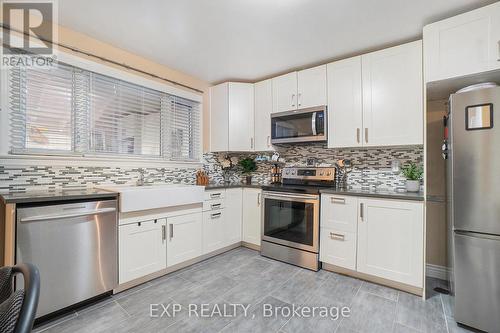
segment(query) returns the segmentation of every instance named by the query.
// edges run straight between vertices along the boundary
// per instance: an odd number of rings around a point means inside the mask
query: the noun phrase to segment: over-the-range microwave
[[[319,142],[327,140],[327,106],[315,107],[271,114],[271,141],[273,144],[286,143],[309,142]]]

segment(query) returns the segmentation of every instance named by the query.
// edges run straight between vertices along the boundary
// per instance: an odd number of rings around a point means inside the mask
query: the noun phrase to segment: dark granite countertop
[[[13,203],[18,204],[27,203],[48,202],[57,201],[78,200],[108,198],[116,198],[119,193],[96,189],[74,189],[70,190],[50,191],[28,191],[24,192],[0,193],[0,198],[5,204],[9,204]]]
[[[345,195],[366,197],[370,197],[392,199],[408,200],[417,201],[424,201],[424,196],[423,192],[412,192],[389,190],[373,190],[357,188],[345,189],[340,189],[325,187],[326,188],[321,188],[320,193],[331,194]],[[239,187],[260,188],[266,186],[272,186],[268,184],[262,184],[226,183],[220,183],[218,184],[210,184],[204,188],[208,190],[217,189],[235,188]]]

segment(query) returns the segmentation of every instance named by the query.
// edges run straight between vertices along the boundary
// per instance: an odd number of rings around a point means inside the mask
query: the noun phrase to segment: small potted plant
[[[246,183],[251,185],[252,177],[251,173],[255,171],[256,171],[257,167],[256,163],[253,158],[248,157],[240,160],[238,163],[242,169],[243,172],[246,176]]]
[[[410,192],[418,192],[420,189],[420,181],[422,178],[423,174],[423,170],[422,166],[420,166],[414,163],[410,163],[402,168],[402,172],[403,176],[407,179],[406,182],[406,190]]]

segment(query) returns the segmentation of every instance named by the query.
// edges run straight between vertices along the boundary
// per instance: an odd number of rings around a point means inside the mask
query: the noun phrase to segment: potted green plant
[[[253,158],[248,157],[241,159],[238,163],[240,167],[241,167],[243,172],[246,176],[246,183],[251,185],[252,177],[251,173],[255,171],[256,171],[257,167],[256,163]]]
[[[402,169],[402,173],[403,175],[406,179],[406,190],[410,192],[418,192],[420,189],[420,180],[422,179],[423,173],[423,167],[414,163],[409,163],[411,164],[405,165]]]

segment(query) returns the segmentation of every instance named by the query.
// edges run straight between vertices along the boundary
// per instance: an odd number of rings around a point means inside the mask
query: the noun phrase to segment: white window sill
[[[187,168],[192,169],[202,167],[202,162],[167,161],[153,158],[131,157],[87,156],[83,157],[79,156],[62,156],[28,155],[0,155],[0,166],[63,166],[86,167],[115,167],[138,168]]]

